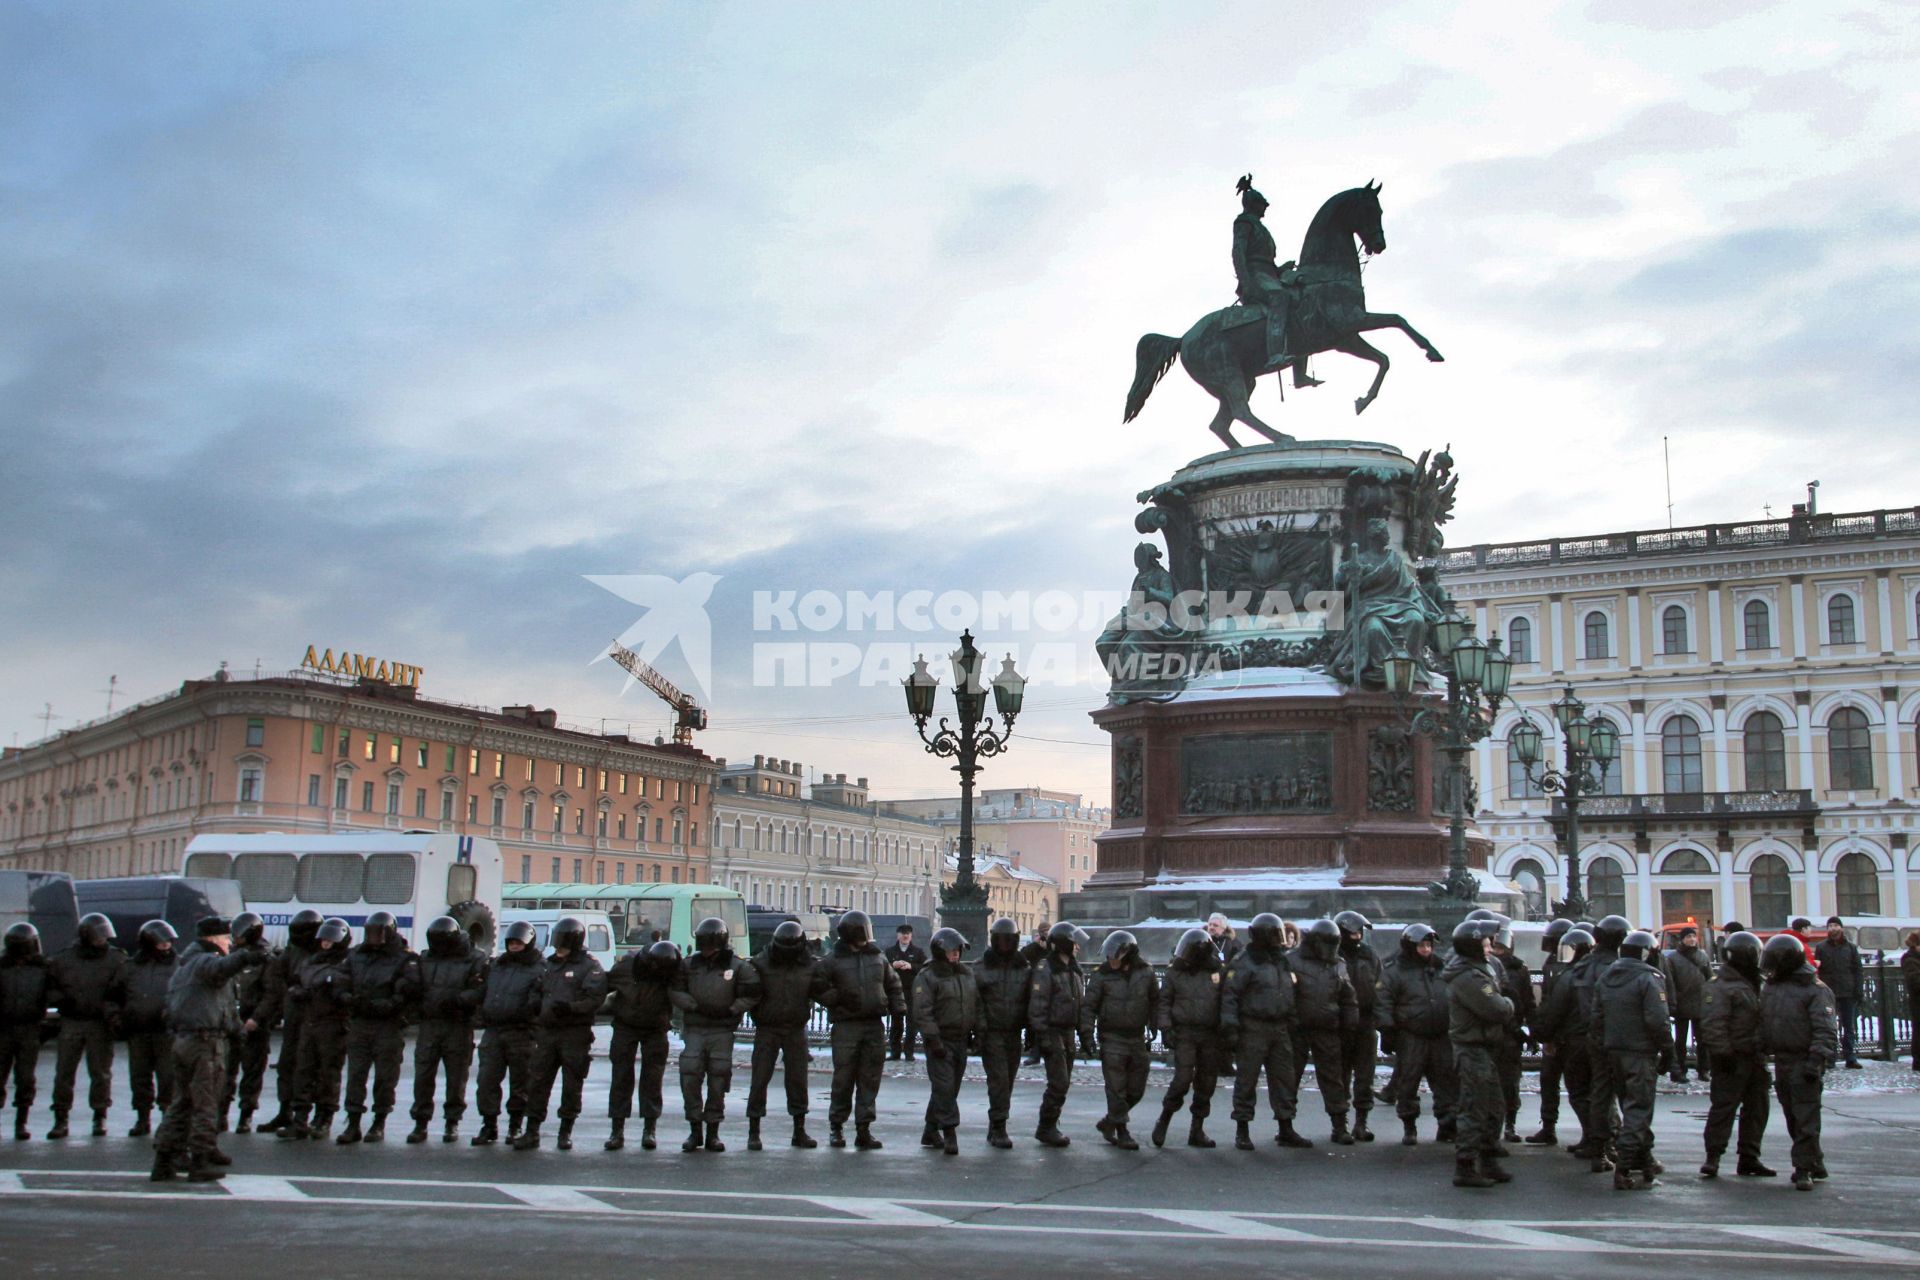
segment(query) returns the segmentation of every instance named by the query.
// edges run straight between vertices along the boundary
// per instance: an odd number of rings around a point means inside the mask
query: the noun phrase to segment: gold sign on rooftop
[[[310,644],[300,664],[302,668],[337,675],[348,676],[417,689],[424,669],[414,665],[376,658],[342,649],[337,655],[330,647],[323,651]]]

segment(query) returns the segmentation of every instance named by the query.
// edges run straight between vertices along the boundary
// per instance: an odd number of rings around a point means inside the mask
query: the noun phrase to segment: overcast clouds
[[[1210,447],[1208,400],[1176,370],[1133,425],[1117,421],[1139,334],[1174,331],[1231,297],[1233,179],[1253,170],[1285,257],[1325,195],[1381,178],[1390,250],[1367,270],[1370,302],[1408,315],[1449,357],[1436,367],[1389,334],[1394,365],[1378,403],[1354,421],[1369,366],[1322,356],[1323,390],[1259,408],[1295,435],[1386,439],[1411,452],[1450,441],[1464,476],[1454,544],[1663,524],[1660,437],[1671,435],[1678,520],[1745,519],[1793,501],[1812,477],[1832,510],[1920,501],[1913,433],[1920,214],[1915,12],[1905,4],[1595,4],[746,6],[10,4],[0,9],[0,577],[8,661],[0,667],[0,742],[100,713],[109,673],[137,698],[217,666],[288,668],[311,640],[422,664],[423,692],[466,702],[552,704],[570,719],[665,724],[659,709],[589,658],[635,611],[580,575],[717,572],[713,753],[767,752],[872,777],[883,795],[944,788],[945,770],[913,752],[896,690],[754,691],[748,684],[753,589],[1124,589],[1135,494]],[[1101,749],[1031,740],[989,778],[1106,791]],[[1091,688],[1035,690],[1032,734],[1093,743]]]

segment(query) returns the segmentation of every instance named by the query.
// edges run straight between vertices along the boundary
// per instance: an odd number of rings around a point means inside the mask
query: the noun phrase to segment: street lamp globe
[[[1018,715],[1023,705],[1024,691],[1027,681],[1016,669],[1012,657],[1009,653],[1004,659],[1002,668],[992,681],[993,692],[996,708],[1003,720],[1010,724]]]
[[[1412,692],[1417,666],[1416,659],[1401,647],[1397,647],[1385,660],[1384,667],[1385,684],[1389,693],[1396,697],[1405,697]]]
[[[1461,684],[1469,688],[1482,687],[1487,671],[1488,651],[1485,643],[1469,631],[1450,651],[1454,675]]]
[[[916,658],[913,672],[902,681],[910,716],[917,721],[924,721],[932,715],[939,680],[930,673],[925,660],[922,656]]]
[[[1571,685],[1567,685],[1562,698],[1551,706],[1557,723],[1564,731],[1576,717],[1584,714],[1584,705],[1575,695]]]
[[[1434,645],[1442,655],[1451,654],[1471,629],[1471,624],[1466,617],[1456,611],[1451,611],[1432,626]]]
[[[1583,713],[1574,716],[1565,726],[1568,743],[1576,754],[1584,755],[1589,752],[1592,724]]]
[[[1538,726],[1529,718],[1523,717],[1509,735],[1509,747],[1523,764],[1530,767],[1538,763],[1541,759],[1542,735]]]
[[[1611,720],[1598,716],[1591,724],[1589,735],[1589,750],[1593,758],[1604,766],[1611,763],[1617,757],[1618,747],[1618,732]]]
[[[1485,692],[1496,703],[1508,693],[1513,660],[1503,649],[1500,639],[1496,637],[1488,641],[1485,676],[1482,685]]]

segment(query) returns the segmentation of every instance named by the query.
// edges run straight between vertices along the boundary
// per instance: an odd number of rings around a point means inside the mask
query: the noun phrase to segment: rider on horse
[[[1304,357],[1297,360],[1289,350],[1287,326],[1294,291],[1284,282],[1283,273],[1295,266],[1291,260],[1283,266],[1276,263],[1277,245],[1262,221],[1270,203],[1252,186],[1250,173],[1240,178],[1237,188],[1241,195],[1242,212],[1234,222],[1233,256],[1238,298],[1243,305],[1265,307],[1267,315],[1267,360],[1263,371],[1273,371],[1294,364],[1296,386],[1317,385],[1306,377]]]

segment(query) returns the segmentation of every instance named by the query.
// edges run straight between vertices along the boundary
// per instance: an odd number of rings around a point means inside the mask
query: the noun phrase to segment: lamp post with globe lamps
[[[1584,891],[1580,853],[1579,810],[1583,797],[1603,792],[1607,771],[1618,754],[1618,733],[1611,721],[1603,717],[1588,718],[1586,709],[1569,684],[1551,709],[1563,740],[1563,767],[1542,766],[1543,734],[1525,712],[1509,738],[1509,747],[1523,766],[1527,777],[1544,792],[1562,795],[1566,814],[1563,854],[1568,874],[1567,899],[1555,909],[1575,920],[1591,914]]]

